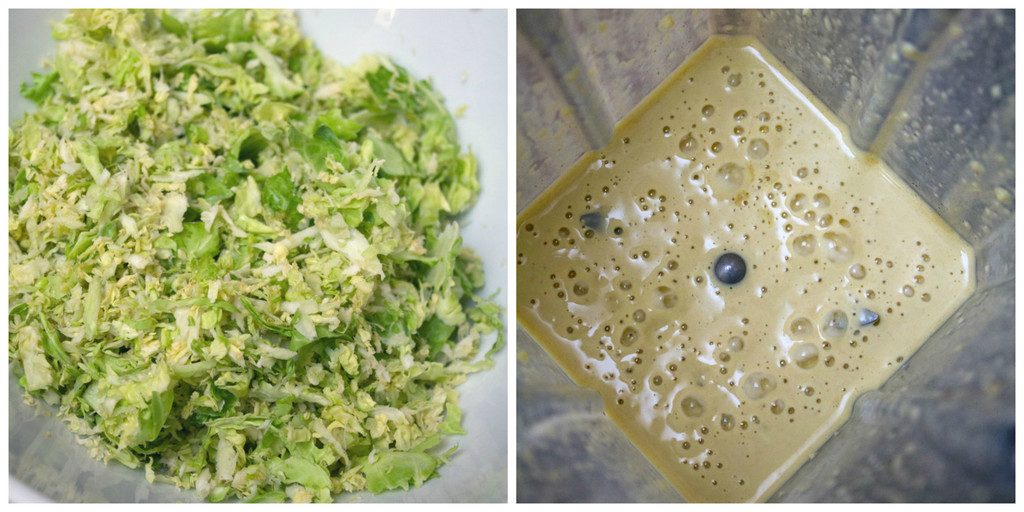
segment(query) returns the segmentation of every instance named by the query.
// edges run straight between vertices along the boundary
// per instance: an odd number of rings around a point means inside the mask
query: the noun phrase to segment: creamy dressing
[[[710,40],[616,127],[614,141],[601,151],[588,153],[520,215],[517,225],[518,320],[577,382],[601,393],[608,414],[688,501],[764,501],[847,419],[855,397],[882,384],[970,294],[973,288],[973,253],[969,247],[879,159],[854,148],[844,127],[753,39],[716,37]],[[746,261],[746,278],[732,286],[718,282],[711,267],[724,252],[736,252]]]

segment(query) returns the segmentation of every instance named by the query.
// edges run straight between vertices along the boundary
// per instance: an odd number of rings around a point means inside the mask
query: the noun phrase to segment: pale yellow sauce
[[[880,160],[853,147],[843,126],[754,41],[743,38],[712,38],[616,127],[614,141],[603,150],[587,154],[521,214],[518,223],[517,299],[519,322],[579,384],[600,392],[608,414],[688,501],[764,501],[847,419],[855,397],[882,384],[973,291],[973,254],[970,248]],[[748,266],[745,279],[732,287],[717,281],[711,268],[716,257],[728,250],[741,254]],[[605,229],[588,229],[580,219],[591,211],[608,220]],[[861,326],[857,316],[867,307],[880,315],[878,324]],[[826,322],[833,311],[840,312],[831,328]]]

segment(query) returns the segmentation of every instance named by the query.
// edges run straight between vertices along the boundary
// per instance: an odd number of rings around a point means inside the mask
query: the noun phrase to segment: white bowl
[[[451,111],[462,105],[469,107],[457,122],[461,142],[470,147],[479,159],[481,194],[475,207],[461,220],[465,245],[474,248],[483,258],[487,280],[485,296],[499,290],[496,300],[507,309],[506,278],[508,271],[507,246],[507,15],[505,10],[444,11],[388,10],[312,10],[299,12],[301,28],[327,57],[348,64],[364,53],[386,53],[416,77],[431,77]],[[437,477],[408,492],[341,494],[339,501],[435,502],[464,501],[507,501],[507,415],[508,349],[497,354],[495,368],[472,376],[460,389],[466,435],[447,440],[459,444],[458,452]],[[83,447],[76,445],[64,426],[51,418],[35,417],[31,423],[36,432],[26,436],[26,424],[18,424],[18,418],[27,416],[20,386],[9,377],[10,430],[11,443],[32,443],[34,466],[53,460],[53,479],[60,479],[64,488],[105,488],[120,501],[178,501],[199,499],[194,493],[159,484],[147,484],[141,470],[133,471],[113,462],[108,465],[88,457]],[[41,68],[42,60],[54,54],[55,44],[50,35],[50,23],[64,17],[65,11],[13,10],[9,12],[9,123],[34,107],[17,93],[20,84]],[[50,497],[14,477],[19,472],[18,461],[12,458],[10,469],[10,501],[51,501]],[[97,499],[97,495],[83,495],[78,499]]]

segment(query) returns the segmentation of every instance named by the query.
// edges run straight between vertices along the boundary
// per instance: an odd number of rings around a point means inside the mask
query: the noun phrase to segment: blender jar
[[[773,497],[772,501],[1014,501],[1014,11],[717,10],[709,11],[519,11],[517,15],[517,209],[521,211],[584,153],[609,143],[614,125],[713,34],[753,35],[849,127],[855,144],[879,156],[975,250],[976,291],[880,389],[859,396],[849,419]],[[518,332],[517,394],[518,501],[679,501],[679,495],[604,414],[598,394],[575,385],[522,328]]]

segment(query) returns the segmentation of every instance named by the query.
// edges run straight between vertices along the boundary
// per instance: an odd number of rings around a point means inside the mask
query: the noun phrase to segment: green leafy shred
[[[105,460],[115,460],[218,501],[329,501],[334,493],[410,488],[434,476],[452,452],[438,453],[441,436],[463,433],[456,387],[471,373],[489,368],[502,343],[500,307],[476,294],[484,283],[481,261],[462,243],[456,218],[471,205],[479,190],[475,158],[460,147],[452,117],[431,85],[381,56],[368,56],[345,68],[325,58],[299,31],[294,14],[272,11],[207,11],[176,15],[162,11],[76,10],[53,28],[59,45],[50,70],[33,75],[20,91],[40,108],[14,124],[9,139],[9,357],[25,391],[59,408]]]
[[[40,105],[53,92],[53,85],[59,75],[55,72],[50,72],[44,74],[32,73],[32,83],[22,83],[20,87],[20,92],[22,96]]]

